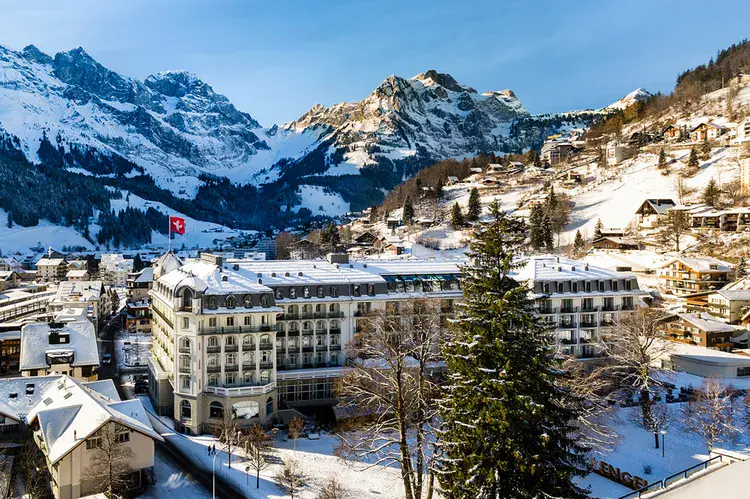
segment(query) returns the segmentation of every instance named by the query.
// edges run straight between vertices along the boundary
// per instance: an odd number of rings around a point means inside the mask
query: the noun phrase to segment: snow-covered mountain
[[[187,200],[196,197],[203,173],[226,178],[235,184],[273,185],[273,192],[284,200],[278,206],[310,206],[314,213],[326,213],[317,199],[311,200],[305,193],[318,192],[334,205],[357,209],[382,200],[382,193],[436,160],[493,152],[520,151],[537,144],[554,126],[549,117],[534,121],[511,90],[480,92],[432,69],[409,79],[389,75],[365,100],[328,106],[316,105],[292,123],[264,128],[251,115],[240,110],[195,75],[180,70],[154,74],[141,81],[118,74],[101,65],[80,48],[50,56],[31,45],[19,52],[0,46],[0,130],[18,138],[18,146],[30,161],[63,167],[80,173],[114,176],[150,175],[157,185]],[[87,160],[104,156],[112,158],[107,168]]]
[[[645,100],[651,96],[652,94],[643,88],[638,88],[615,102],[605,107],[604,110],[623,110],[637,103]]]
[[[389,167],[395,162],[421,157],[433,160],[470,154],[482,151],[502,151],[507,148],[529,146],[522,138],[511,138],[510,133],[512,124],[518,119],[530,116],[511,90],[493,91],[480,94],[473,88],[459,84],[451,75],[429,70],[410,79],[390,75],[368,96],[360,102],[346,102],[327,107],[317,104],[295,121],[285,124],[284,128],[293,132],[322,131],[322,138],[329,146],[326,174],[355,173],[364,166],[386,163]]]

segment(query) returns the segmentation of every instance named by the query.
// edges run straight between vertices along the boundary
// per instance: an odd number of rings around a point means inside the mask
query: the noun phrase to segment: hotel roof
[[[96,337],[93,324],[87,320],[83,320],[56,325],[45,323],[35,323],[24,325],[21,331],[20,370],[45,369],[50,367],[47,362],[47,354],[54,355],[61,355],[73,352],[74,360],[71,365],[76,366],[99,365],[99,361]],[[54,331],[69,334],[69,343],[55,344],[49,344],[49,334]]]

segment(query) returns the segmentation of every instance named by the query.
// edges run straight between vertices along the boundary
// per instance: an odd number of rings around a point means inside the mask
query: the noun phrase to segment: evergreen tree
[[[587,474],[583,448],[573,438],[579,400],[563,387],[563,372],[554,356],[553,341],[548,329],[535,313],[528,289],[513,279],[512,274],[519,264],[515,260],[524,244],[525,224],[518,219],[505,215],[494,202],[491,208],[492,221],[478,233],[471,245],[471,265],[464,269],[463,288],[467,300],[458,319],[456,330],[444,347],[449,379],[439,407],[443,422],[439,479],[446,498],[528,498],[549,497],[584,498],[587,494],[573,482],[573,478]]]
[[[379,213],[378,212],[378,208],[376,205],[372,205],[374,206],[371,206],[369,218],[370,223],[374,223],[377,222]]]
[[[536,155],[535,153],[533,165],[538,168],[540,168],[542,167],[542,163],[540,154],[537,153]]]
[[[320,232],[320,244],[327,250],[331,251],[335,251],[337,247],[341,245],[340,235],[337,226],[332,222],[328,222],[324,228]]]
[[[544,214],[544,209],[541,204],[536,204],[532,209],[529,218],[529,229],[530,243],[533,249],[538,250],[542,249],[545,245],[545,241],[542,227]]]
[[[712,177],[709,181],[704,190],[702,194],[702,202],[709,206],[715,207],[719,207],[721,198],[721,191],[715,179]]]
[[[691,169],[698,169],[699,167],[699,161],[697,153],[694,147],[692,147],[690,151],[688,163],[688,167]]]
[[[414,215],[414,209],[410,197],[407,196],[404,201],[403,208],[402,218],[402,222],[407,225],[413,221]]]
[[[547,251],[551,251],[554,249],[553,226],[549,214],[546,210],[543,210],[543,213],[541,221],[541,234],[542,240]]]
[[[576,256],[580,256],[585,252],[585,248],[586,244],[580,231],[581,230],[577,230],[575,236],[573,250]]]
[[[658,161],[658,167],[661,171],[667,167],[667,158],[664,149],[661,149],[659,154]]]
[[[464,217],[462,213],[461,208],[457,202],[453,204],[451,212],[451,224],[454,229],[460,229],[464,224]]]
[[[12,212],[10,211],[8,211],[7,216],[7,226],[8,228],[12,228],[13,226],[13,219]]]
[[[747,264],[746,259],[744,256],[740,258],[737,268],[737,278],[741,278],[745,276],[747,272]]]
[[[598,219],[595,225],[593,236],[593,241],[595,241],[601,238],[602,238],[602,231],[604,227],[601,219]]]
[[[468,203],[467,217],[469,221],[476,221],[479,217],[481,213],[481,205],[480,196],[477,188],[473,187],[470,192]]]
[[[710,144],[707,138],[706,136],[701,146],[701,158],[705,161],[709,159],[710,158],[711,148]]]

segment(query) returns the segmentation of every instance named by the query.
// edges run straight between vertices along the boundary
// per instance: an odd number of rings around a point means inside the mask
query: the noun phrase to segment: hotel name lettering
[[[640,489],[648,484],[647,480],[630,473],[614,467],[608,463],[592,458],[590,464],[591,471],[604,477],[611,480],[626,486],[634,490]]]

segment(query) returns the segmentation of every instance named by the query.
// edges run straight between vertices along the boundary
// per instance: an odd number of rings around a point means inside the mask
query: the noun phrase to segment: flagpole
[[[169,223],[168,232],[168,253],[171,252],[171,218],[168,214],[168,225]]]

